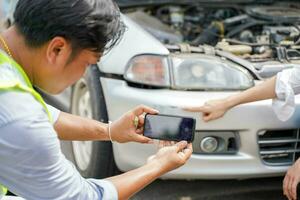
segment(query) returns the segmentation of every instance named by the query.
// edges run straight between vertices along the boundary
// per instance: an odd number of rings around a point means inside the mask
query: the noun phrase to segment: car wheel
[[[71,99],[71,112],[76,115],[84,117],[91,118],[103,122],[107,122],[108,118],[104,96],[101,84],[99,80],[100,74],[98,67],[94,65],[89,67],[84,77],[77,82],[73,87]],[[95,142],[87,141],[82,142],[80,141],[73,141],[72,146],[74,161],[77,168],[84,177],[103,178],[111,176],[118,172],[114,159],[112,146],[112,142],[100,141]]]

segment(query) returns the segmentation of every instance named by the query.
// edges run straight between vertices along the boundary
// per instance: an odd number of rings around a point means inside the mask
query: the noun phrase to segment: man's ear
[[[68,60],[70,55],[71,55],[71,46],[70,44],[65,38],[61,37],[56,37],[52,39],[48,44],[46,52],[47,59],[50,64],[55,66],[58,65],[58,66],[65,65]]]

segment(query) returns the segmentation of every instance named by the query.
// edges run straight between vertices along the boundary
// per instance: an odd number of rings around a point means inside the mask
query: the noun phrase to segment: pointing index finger
[[[190,106],[186,107],[183,107],[183,110],[191,112],[205,112],[208,110],[204,107],[206,106]]]

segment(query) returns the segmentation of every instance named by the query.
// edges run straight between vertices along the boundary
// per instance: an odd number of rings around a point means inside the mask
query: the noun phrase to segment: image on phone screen
[[[144,131],[144,135],[147,137],[154,139],[168,140],[175,141],[180,141],[184,140],[190,142],[192,142],[194,138],[195,124],[195,119],[191,118],[175,116],[163,115],[153,115],[147,114],[145,117]]]

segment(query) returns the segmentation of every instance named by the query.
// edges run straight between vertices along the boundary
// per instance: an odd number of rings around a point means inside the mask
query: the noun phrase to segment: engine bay
[[[159,40],[166,45],[174,45],[184,43],[197,47],[207,45],[223,51],[229,52],[241,58],[249,61],[253,63],[257,63],[269,61],[289,62],[300,61],[300,3],[290,3],[259,5],[222,5],[198,4],[177,4],[129,8],[122,11],[130,18]]]

